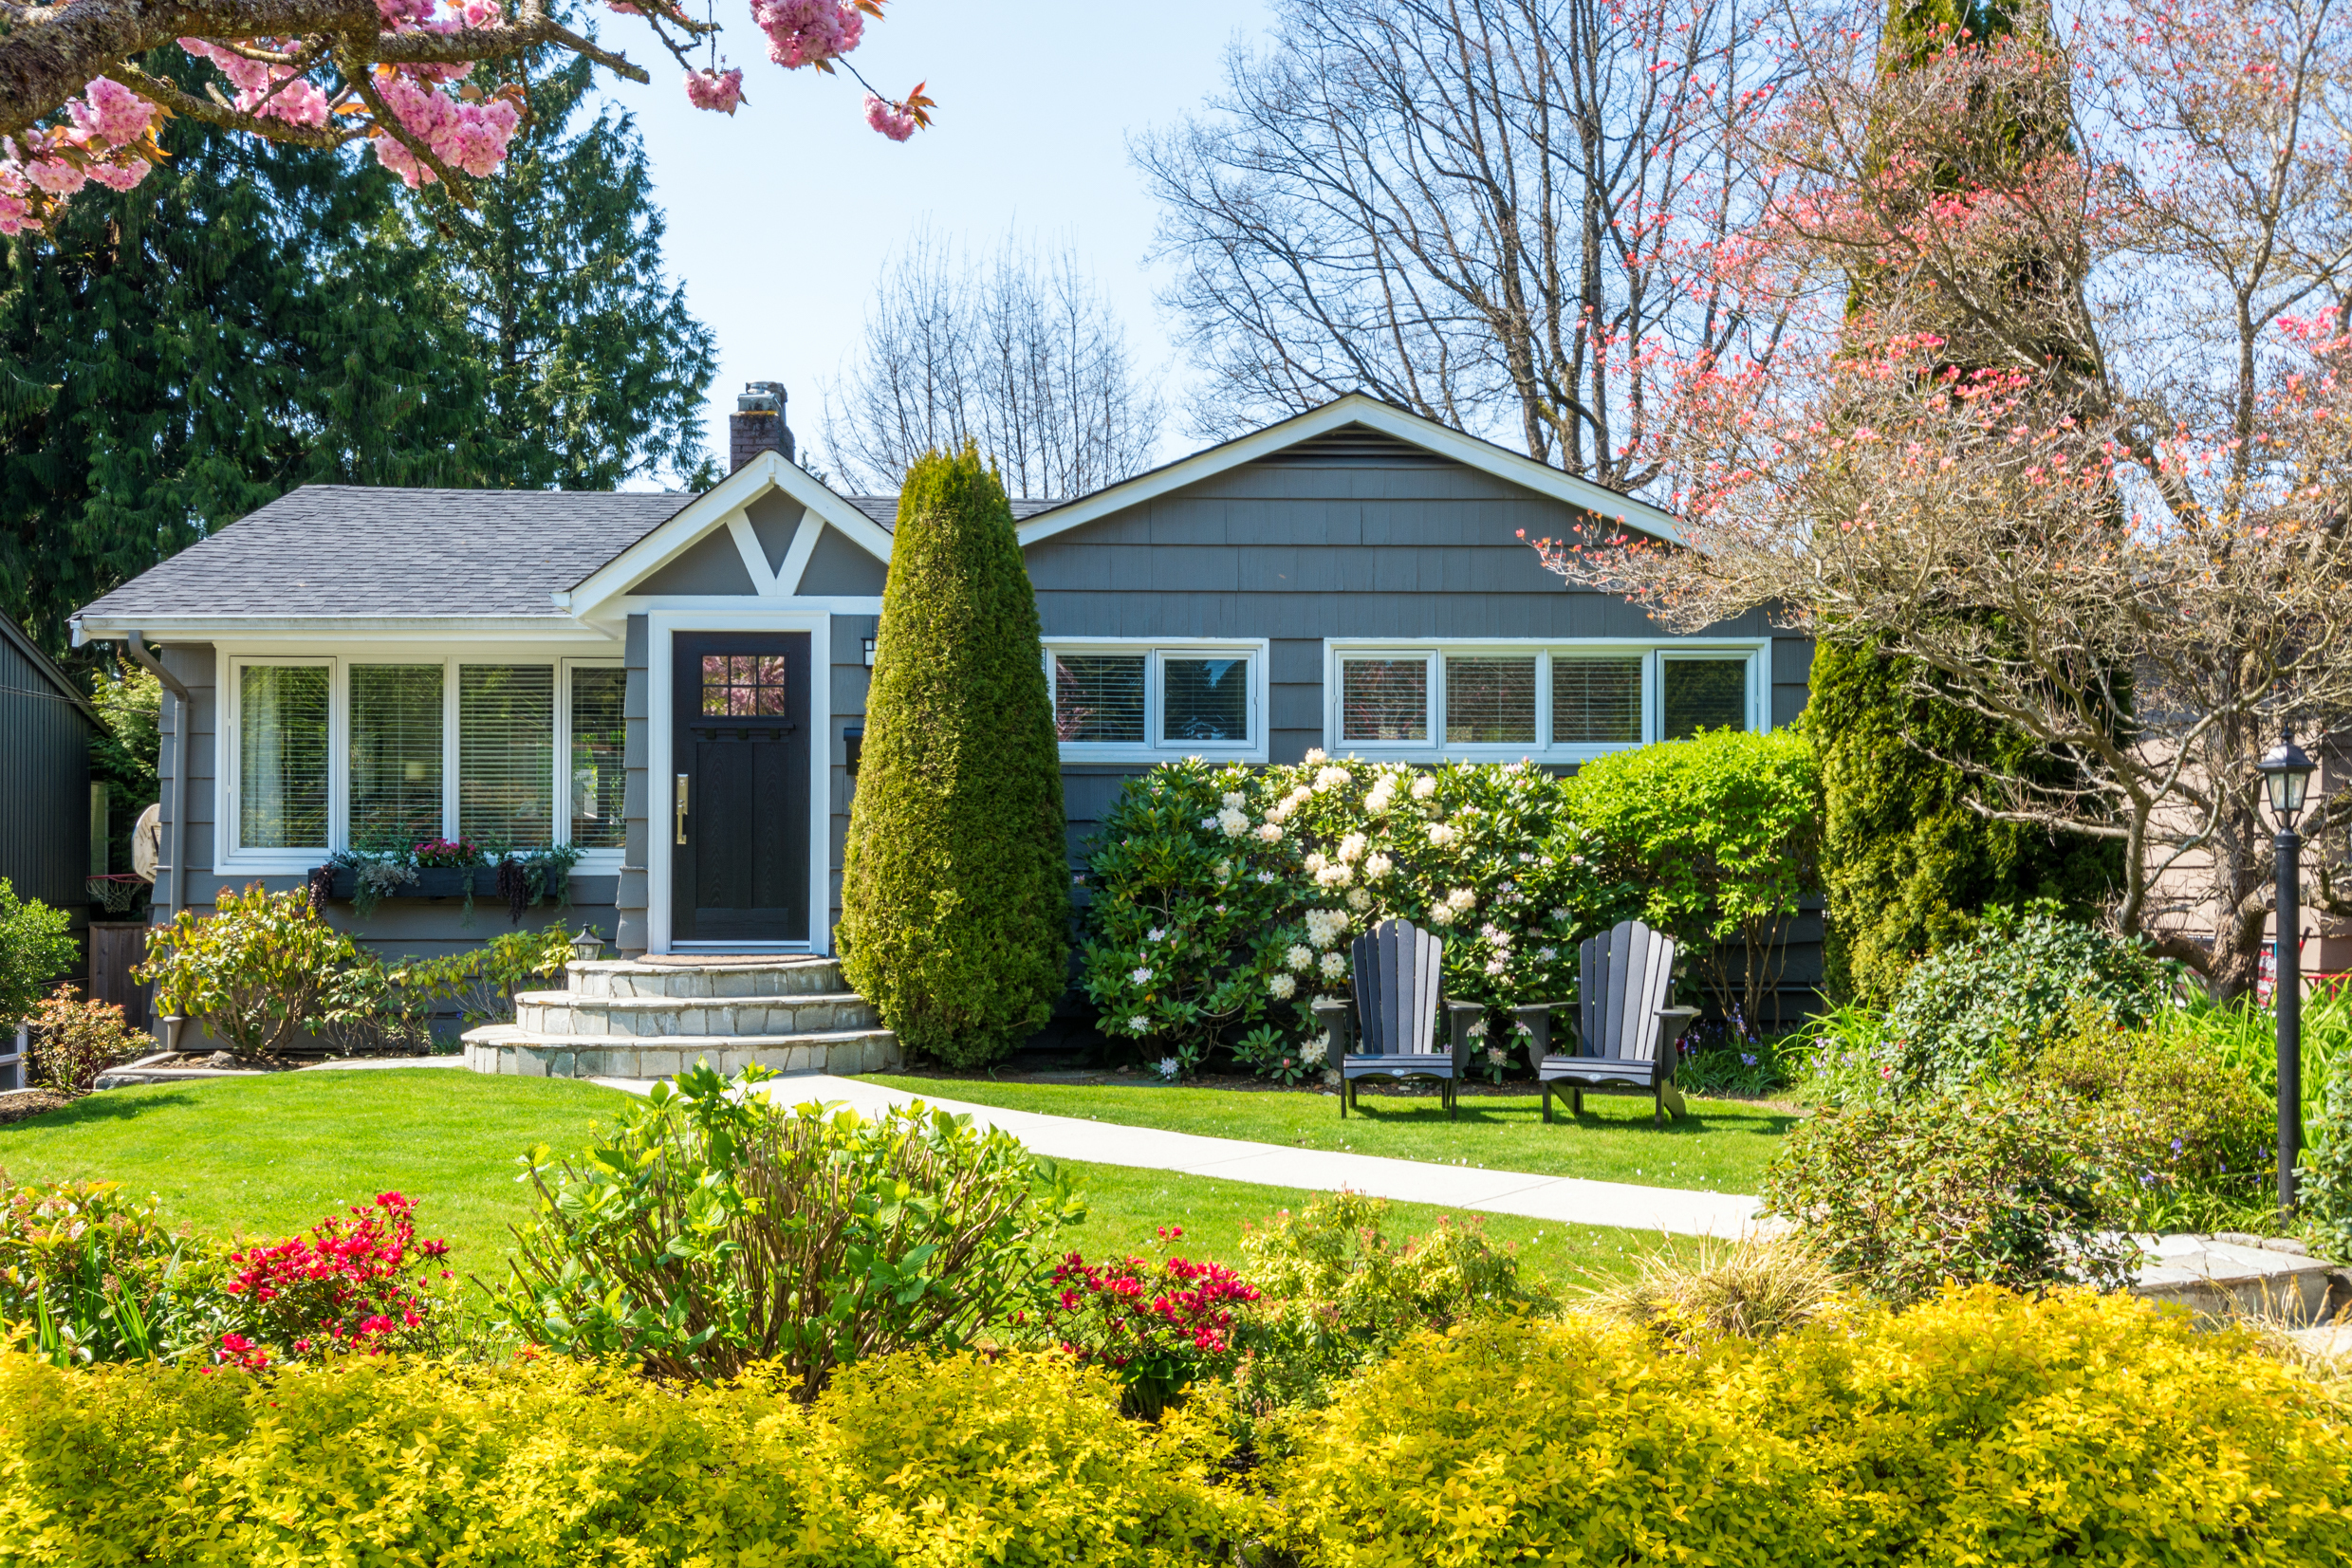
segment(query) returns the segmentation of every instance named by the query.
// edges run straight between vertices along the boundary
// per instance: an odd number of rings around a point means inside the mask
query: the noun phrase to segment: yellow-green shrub
[[[1251,1510],[1236,1494],[1207,1485],[1221,1446],[1199,1422],[1155,1429],[1120,1420],[1114,1385],[1058,1357],[902,1357],[855,1367],[811,1406],[796,1406],[778,1379],[679,1389],[560,1358],[491,1368],[365,1358],[273,1377],[128,1365],[65,1374],[23,1355],[0,1352],[0,1559],[74,1565],[143,1561],[285,1568],[299,1564],[467,1564],[471,1568],[812,1568],[816,1565],[1176,1564],[1224,1553]]]
[[[1417,1341],[1346,1391],[1275,1476],[1290,1545],[1311,1565],[1682,1561],[1720,1564],[2041,1564],[2054,1562],[2315,1565],[2352,1561],[2352,1446],[2343,1411],[2315,1385],[2232,1336],[2203,1336],[2130,1300],[2066,1293],[2039,1302],[1981,1286],[1761,1344],[1733,1339],[1653,1354],[1638,1331],[1597,1321],[1475,1323]]]

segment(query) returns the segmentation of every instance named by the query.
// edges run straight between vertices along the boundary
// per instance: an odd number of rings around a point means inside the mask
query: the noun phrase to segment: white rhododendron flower
[[[1213,831],[1216,826],[1216,820],[1213,817],[1201,819],[1199,824],[1200,828],[1205,831]]]
[[[1283,829],[1277,822],[1269,819],[1258,827],[1255,834],[1261,841],[1269,844],[1279,842],[1283,836]],[[1271,880],[1270,876],[1262,879]]]
[[[1429,922],[1439,927],[1450,927],[1454,919],[1454,912],[1445,905],[1439,904],[1431,909],[1428,915]]]
[[[1458,913],[1467,912],[1475,907],[1476,899],[1472,890],[1463,887],[1455,887],[1449,892],[1446,901],[1447,905]]]
[[[1134,983],[1139,985],[1148,983],[1152,978],[1153,970],[1148,968],[1140,967],[1132,971],[1130,979]]]
[[[1366,859],[1364,867],[1365,875],[1368,879],[1377,880],[1385,878],[1393,868],[1393,862],[1390,858],[1383,854],[1375,853]]]
[[[1340,952],[1335,950],[1324,953],[1320,966],[1321,971],[1325,977],[1336,978],[1343,976],[1346,972],[1347,962],[1345,956]]]
[[[1538,949],[1538,956],[1542,961],[1549,962],[1558,958],[1557,950],[1554,947],[1545,946]]]
[[[1277,879],[1275,874],[1270,871],[1262,871],[1256,873],[1256,880],[1262,884],[1273,884]]]
[[[1472,1024],[1466,1032],[1470,1038],[1484,1038],[1488,1031],[1488,1022],[1486,1018],[1481,1017]]]
[[[1431,822],[1426,829],[1428,840],[1433,847],[1444,849],[1455,842],[1459,836],[1457,830],[1452,825],[1442,822]]]
[[[1504,974],[1507,967],[1506,956],[1496,955],[1489,960],[1485,966],[1485,971],[1491,976],[1500,976]]]
[[[1493,945],[1500,947],[1509,947],[1512,939],[1510,933],[1490,923],[1481,927],[1480,934]]]
[[[1348,925],[1347,916],[1340,911],[1315,909],[1306,912],[1306,920],[1311,943],[1318,949],[1331,948],[1345,932]]]
[[[1305,971],[1314,961],[1314,952],[1307,946],[1295,944],[1287,949],[1286,961],[1291,969]]]
[[[1361,913],[1370,910],[1373,901],[1370,893],[1361,886],[1350,890],[1346,895],[1347,903],[1351,909]]]
[[[1368,846],[1368,839],[1363,833],[1350,833],[1343,839],[1338,850],[1338,858],[1343,862],[1353,862],[1362,858]]]
[[[1229,838],[1239,838],[1248,833],[1250,824],[1247,815],[1239,809],[1229,805],[1220,811],[1212,821],[1214,826]]]
[[[1411,786],[1411,794],[1415,800],[1428,800],[1435,793],[1436,782],[1434,776],[1424,774],[1417,777]]]
[[[1306,869],[1310,872],[1321,872],[1328,863],[1328,859],[1320,852],[1311,852],[1305,857],[1303,862]]]
[[[1306,752],[1304,760],[1306,765],[1317,765],[1327,761],[1327,754],[1322,747],[1311,747]]]
[[[1392,808],[1394,802],[1393,790],[1388,781],[1384,779],[1365,797],[1364,806],[1368,815],[1378,817],[1385,814]]]
[[[1220,802],[1224,809],[1231,811],[1239,811],[1246,805],[1246,797],[1242,792],[1232,791],[1222,795]]]
[[[1179,1076],[1182,1064],[1180,1059],[1174,1057],[1166,1057],[1157,1061],[1156,1069],[1159,1077],[1165,1079],[1174,1080]]]
[[[1288,1000],[1296,993],[1297,982],[1290,973],[1277,971],[1269,981],[1269,993],[1277,1000]]]
[[[1571,912],[1564,907],[1555,907],[1549,913],[1551,917],[1555,922],[1565,923],[1571,919]]]
[[[1316,776],[1313,787],[1318,792],[1324,792],[1334,788],[1344,787],[1352,782],[1352,775],[1346,768],[1338,766],[1327,766],[1320,769]]]
[[[1327,864],[1315,872],[1318,884],[1326,887],[1344,886],[1353,880],[1353,871],[1349,866],[1343,864]]]
[[[1149,1017],[1142,1015],[1133,1015],[1127,1021],[1127,1027],[1130,1032],[1139,1035],[1147,1033],[1150,1025]]]
[[[1508,1064],[1509,1057],[1508,1051],[1502,1047],[1491,1047],[1487,1053],[1489,1060],[1494,1066],[1501,1067]]]
[[[1312,1039],[1300,1048],[1299,1057],[1302,1063],[1310,1068],[1320,1066],[1327,1058],[1329,1046],[1329,1036],[1327,1032]]]
[[[1306,803],[1311,800],[1313,792],[1308,786],[1301,785],[1292,790],[1285,799],[1286,807],[1293,808]]]
[[[1218,880],[1223,881],[1230,880],[1232,874],[1232,868],[1230,860],[1220,860],[1214,869],[1214,874]]]

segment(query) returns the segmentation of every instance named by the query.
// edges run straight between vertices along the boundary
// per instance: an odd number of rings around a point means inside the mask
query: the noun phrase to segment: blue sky
[[[696,314],[716,331],[720,360],[711,436],[724,452],[724,410],[747,379],[782,379],[791,396],[790,423],[806,442],[821,430],[819,393],[855,343],[874,275],[919,226],[988,249],[1012,226],[1032,239],[1068,242],[1124,315],[1137,358],[1155,370],[1182,371],[1153,304],[1153,280],[1143,267],[1156,212],[1125,154],[1129,133],[1170,121],[1217,85],[1222,52],[1236,35],[1256,42],[1268,16],[1263,0],[1193,0],[1179,5],[1038,0],[983,5],[949,0],[892,0],[887,22],[870,27],[854,61],[877,85],[895,97],[923,79],[940,106],[935,128],[897,145],[865,127],[854,80],[773,66],[745,0],[716,0],[721,52],[744,69],[748,103],[732,119],[687,106],[675,65],[645,46],[645,33],[627,18],[610,17],[599,30],[654,74],[650,87],[608,80],[615,97],[638,115],[669,227],[668,258]]]

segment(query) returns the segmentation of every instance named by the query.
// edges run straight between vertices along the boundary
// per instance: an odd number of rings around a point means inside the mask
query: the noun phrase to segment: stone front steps
[[[728,1077],[753,1063],[780,1073],[855,1074],[891,1069],[904,1060],[894,1035],[881,1027],[870,1005],[844,987],[836,959],[793,957],[676,962],[609,961],[567,965],[565,990],[520,993],[514,1023],[478,1027],[464,1035],[466,1065],[475,1071],[517,1076],[642,1079],[670,1078],[702,1061]]]

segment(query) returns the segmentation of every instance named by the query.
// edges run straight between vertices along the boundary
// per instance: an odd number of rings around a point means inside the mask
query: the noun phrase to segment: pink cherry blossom
[[[752,18],[770,40],[770,59],[788,69],[816,65],[856,49],[862,37],[863,16],[849,0],[753,0]]]
[[[82,99],[65,105],[76,127],[92,141],[110,149],[126,146],[143,138],[155,116],[155,106],[124,85],[102,76],[87,83]]]
[[[688,73],[684,80],[686,93],[691,104],[699,109],[733,114],[742,100],[742,72],[740,68],[732,68],[725,71],[708,70]]]
[[[917,128],[917,122],[911,111],[905,110],[875,95],[869,94],[863,101],[867,123],[875,130],[897,142],[903,142],[909,139]]]

